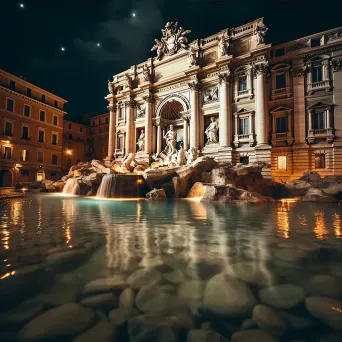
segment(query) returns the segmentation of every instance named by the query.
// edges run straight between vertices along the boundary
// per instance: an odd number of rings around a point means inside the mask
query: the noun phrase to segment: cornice
[[[3,90],[4,92],[12,94],[16,96],[24,99],[30,102],[35,103],[42,107],[46,107],[49,108],[49,109],[59,113],[60,114],[66,115],[68,113],[58,108],[52,106],[43,102],[37,100],[15,91],[3,86],[0,86],[0,90]]]

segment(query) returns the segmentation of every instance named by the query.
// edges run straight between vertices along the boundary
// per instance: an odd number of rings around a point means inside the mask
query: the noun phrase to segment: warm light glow
[[[342,223],[341,218],[339,214],[335,212],[333,217],[333,221],[334,233],[336,238],[342,238]]]
[[[191,198],[186,198],[186,200],[200,202],[202,198],[203,197],[195,197]]]
[[[137,182],[137,184],[142,184],[143,182],[143,180],[142,179],[138,179]]]
[[[8,144],[11,142],[8,140],[6,141],[4,142]]]
[[[67,155],[71,155],[72,153],[72,149],[71,151],[70,149],[66,151]]]
[[[324,217],[324,212],[322,211],[318,211],[320,212],[315,212],[314,214],[316,218],[314,230],[315,236],[316,234],[317,239],[321,240],[325,239],[327,234],[328,234],[328,230],[325,224]]]
[[[10,276],[15,274],[17,272],[13,271],[8,273],[7,273],[1,276],[0,275],[0,280],[4,279]]]
[[[278,205],[277,218],[278,232],[281,237],[285,238],[289,238],[289,234],[290,228],[288,210],[289,212],[289,202],[281,201],[280,201]]]

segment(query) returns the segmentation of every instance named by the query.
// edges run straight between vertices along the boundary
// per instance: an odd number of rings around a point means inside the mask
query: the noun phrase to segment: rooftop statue
[[[179,51],[181,48],[188,49],[188,40],[186,36],[188,34],[192,31],[188,30],[184,30],[182,27],[178,28],[178,23],[169,22],[165,25],[165,29],[162,29],[162,36],[161,40],[155,39],[155,44],[152,48],[151,51],[157,50],[157,59],[160,60],[162,59],[163,55],[172,55]]]
[[[114,94],[115,89],[114,84],[110,81],[108,79],[108,89],[110,94]]]
[[[148,82],[152,82],[152,76],[150,71],[147,65],[145,63],[143,66],[143,75],[144,81]]]
[[[264,44],[265,40],[265,36],[268,29],[267,27],[261,27],[257,25],[254,27],[254,31],[253,33],[256,37],[256,42],[257,46],[261,44]]]

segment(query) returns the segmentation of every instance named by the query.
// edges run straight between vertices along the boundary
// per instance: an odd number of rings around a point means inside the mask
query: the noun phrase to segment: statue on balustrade
[[[173,125],[170,125],[170,127],[168,131],[163,138],[166,140],[166,146],[163,152],[163,153],[167,155],[174,154],[176,151],[176,140],[177,132],[173,130]]]
[[[210,118],[211,122],[205,131],[206,137],[207,135],[207,141],[206,145],[219,143],[218,142],[218,121],[216,121],[214,117],[212,117]]]
[[[144,130],[141,130],[141,132],[136,144],[138,147],[137,153],[138,152],[144,151],[145,145],[145,135]]]
[[[256,37],[256,42],[257,46],[261,44],[264,44],[265,40],[265,36],[268,29],[267,27],[260,27],[257,25],[256,25],[253,33]]]
[[[110,94],[114,94],[115,88],[113,83],[109,80],[108,81],[108,89]]]
[[[226,41],[224,32],[221,36],[220,36],[218,44],[221,56],[223,56],[228,55],[229,41],[230,40]]]

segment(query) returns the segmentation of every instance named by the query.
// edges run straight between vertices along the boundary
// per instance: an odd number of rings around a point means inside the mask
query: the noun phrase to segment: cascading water
[[[127,174],[108,174],[103,177],[100,185],[97,192],[96,197],[101,198],[138,198],[142,196],[144,197],[146,193],[146,186],[141,176],[133,174],[125,175]]]
[[[62,193],[64,194],[75,195],[79,195],[80,193],[80,187],[78,183],[76,178],[69,178],[66,183],[63,189]]]

